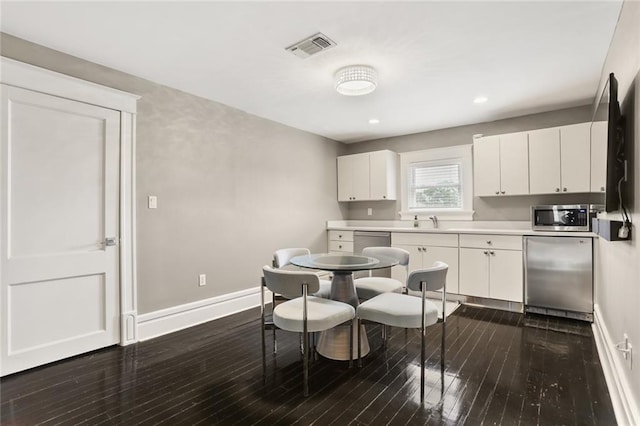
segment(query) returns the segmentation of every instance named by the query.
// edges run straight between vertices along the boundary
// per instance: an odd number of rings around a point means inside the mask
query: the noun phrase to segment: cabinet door
[[[560,132],[558,128],[553,128],[549,129],[543,129],[529,132],[529,158],[530,190],[530,194],[539,194],[560,192]]]
[[[353,196],[352,192],[353,184],[353,169],[352,165],[353,163],[352,156],[337,157],[337,172],[338,194],[338,201],[351,201]]]
[[[590,188],[591,192],[604,192],[606,184],[606,168],[607,146],[607,121],[602,122],[594,122],[591,128],[591,167]]]
[[[370,199],[375,200],[396,200],[396,170],[397,154],[390,151],[377,151],[371,153],[369,158],[370,174]]]
[[[490,257],[490,273],[489,298],[506,300],[523,303],[523,268],[522,251],[496,250],[492,250]]]
[[[422,261],[424,269],[432,266],[434,262],[439,261],[446,263],[449,267],[447,274],[446,285],[446,289],[447,293],[459,294],[458,283],[458,249],[450,247],[436,247],[428,246],[423,253]]]
[[[476,196],[492,196],[499,195],[500,187],[500,141],[499,136],[490,136],[477,139],[474,142],[473,152],[474,172],[474,192]]]
[[[500,176],[501,194],[506,195],[521,195],[529,193],[529,169],[528,146],[528,135],[525,133],[516,133],[518,134],[500,135]]]
[[[489,258],[484,249],[471,249],[461,248],[459,252],[460,256],[459,283],[459,293],[465,295],[481,297],[489,297]]]
[[[369,153],[365,154],[352,155],[352,165],[353,181],[352,192],[353,200],[366,200],[370,199],[370,176]]]
[[[590,191],[590,123],[582,123],[574,125],[560,127],[561,155],[561,174],[562,192],[582,193]]]

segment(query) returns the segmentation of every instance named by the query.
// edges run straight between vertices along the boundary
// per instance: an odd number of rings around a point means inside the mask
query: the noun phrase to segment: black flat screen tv
[[[606,179],[605,194],[605,211],[610,212],[619,211],[623,212],[624,208],[623,198],[627,163],[625,158],[624,135],[624,118],[621,114],[620,105],[618,101],[618,83],[613,73],[611,73],[600,98],[598,104],[592,123],[592,127],[598,122],[607,121]]]

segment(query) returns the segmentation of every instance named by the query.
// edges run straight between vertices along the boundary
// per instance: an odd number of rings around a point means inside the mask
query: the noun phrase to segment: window
[[[442,148],[405,153],[401,154],[401,179],[402,219],[411,219],[416,215],[420,216],[435,215],[448,219],[470,220],[472,216],[472,190],[471,145],[465,145],[446,148]]]

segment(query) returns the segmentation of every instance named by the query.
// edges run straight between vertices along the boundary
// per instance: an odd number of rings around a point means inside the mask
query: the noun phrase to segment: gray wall
[[[336,156],[343,154],[343,144],[272,122],[223,105],[74,57],[4,34],[0,34],[1,55],[101,84],[141,95],[138,105],[137,128],[137,208],[138,312],[144,313],[257,286],[263,264],[270,263],[273,250],[281,247],[302,246],[317,251],[326,251],[325,220],[345,217],[336,200]],[[146,209],[147,195],[158,195],[158,210]],[[197,276],[202,273],[207,273],[208,285],[199,288]]]
[[[399,153],[472,143],[474,134],[494,135],[591,121],[592,113],[592,105],[586,106],[501,120],[396,137],[363,142],[347,145],[347,154],[389,149]],[[598,194],[591,195],[587,194],[499,197],[474,197],[474,220],[529,220],[531,205],[540,204],[581,203],[593,203],[602,202],[602,196]],[[348,203],[348,219],[398,219],[398,212],[402,209],[399,201],[357,202]],[[367,208],[373,208],[373,216],[367,216]]]
[[[607,333],[610,339],[605,346],[611,349],[627,335],[630,343],[635,349],[640,347],[640,259],[640,176],[638,169],[640,162],[640,2],[625,0],[600,80],[600,87],[603,88],[609,73],[614,72],[620,86],[618,96],[626,122],[625,142],[631,167],[630,180],[626,185],[633,195],[633,200],[629,200],[628,207],[631,213],[632,229],[632,240],[609,242],[601,238],[596,240],[595,289],[595,308],[597,315],[596,320]],[[619,364],[616,372],[622,389],[626,389],[628,401],[636,414],[636,419],[618,419],[620,424],[640,424],[640,369],[637,362],[637,354],[633,360],[625,360],[621,352],[610,349],[612,358]]]

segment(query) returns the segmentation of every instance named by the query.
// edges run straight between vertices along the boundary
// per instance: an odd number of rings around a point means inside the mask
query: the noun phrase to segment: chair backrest
[[[281,270],[266,265],[262,268],[267,288],[273,292],[279,294],[285,294],[295,297],[303,295],[303,284],[308,284],[308,295],[319,291],[320,285],[318,276],[314,272]]]
[[[388,257],[397,260],[399,264],[406,267],[408,265],[410,253],[406,250],[400,248],[390,247],[367,247],[362,250],[362,254],[365,256],[375,257],[377,255]]]
[[[432,267],[411,271],[407,280],[407,286],[410,290],[417,291],[421,291],[421,283],[426,281],[426,291],[435,291],[445,289],[446,283],[446,277],[448,269],[448,265],[445,262],[435,261]]]
[[[280,249],[274,252],[273,259],[273,266],[276,268],[282,268],[290,264],[290,260],[294,257],[304,255],[309,255],[310,253],[309,249],[305,248],[283,248],[285,249]]]

